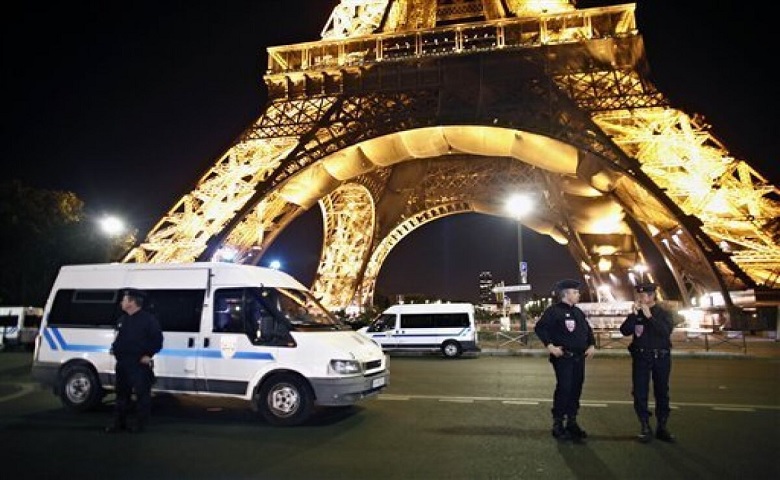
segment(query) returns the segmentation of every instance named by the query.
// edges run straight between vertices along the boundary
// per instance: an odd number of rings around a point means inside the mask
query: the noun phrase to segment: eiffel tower
[[[582,9],[565,0],[342,0],[329,17],[320,41],[269,48],[265,81],[269,96],[264,112],[231,146],[122,261],[129,262],[209,261],[227,246],[239,253],[236,261],[256,265],[270,245],[289,224],[317,203],[323,214],[324,240],[313,289],[330,309],[371,303],[379,270],[391,250],[416,228],[446,216],[469,212],[505,216],[504,201],[511,192],[523,191],[535,197],[536,210],[518,221],[565,246],[576,261],[593,295],[603,284],[628,290],[640,266],[653,256],[662,259],[649,277],[660,283],[663,296],[689,306],[706,292],[720,292],[727,307],[736,312],[729,292],[780,284],[780,248],[771,235],[778,232],[778,189],[712,136],[703,120],[676,109],[651,82],[642,37],[636,26],[634,4]]]

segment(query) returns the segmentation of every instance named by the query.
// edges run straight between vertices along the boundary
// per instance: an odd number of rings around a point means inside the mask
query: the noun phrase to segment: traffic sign
[[[531,291],[531,284],[523,284],[521,285],[516,285],[502,286],[494,287],[492,290],[493,293],[504,293],[524,291]]]

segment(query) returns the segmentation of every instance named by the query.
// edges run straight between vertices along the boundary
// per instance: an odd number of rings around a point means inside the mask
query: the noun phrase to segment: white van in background
[[[17,346],[22,346],[31,350],[33,349],[36,335],[38,334],[43,314],[43,308],[24,306],[0,306],[0,349]]]
[[[377,394],[388,385],[387,358],[378,345],[334,318],[302,284],[283,272],[254,266],[223,263],[190,263],[186,264],[121,264],[66,266],[61,268],[45,307],[45,314],[34,352],[32,374],[36,380],[52,388],[66,407],[78,411],[93,409],[115,385],[115,361],[109,350],[115,336],[116,319],[121,315],[120,302],[125,288],[141,289],[148,295],[144,309],[154,314],[160,322],[164,337],[163,349],[154,357],[155,392],[240,398],[250,402],[270,424],[296,426],[308,418],[314,406],[345,406]]]
[[[430,304],[404,304],[391,306],[369,324],[358,331],[379,343],[386,352],[411,351],[440,351],[445,357],[454,358],[470,352],[479,352],[478,336],[474,315],[474,305],[467,303],[434,303]]]

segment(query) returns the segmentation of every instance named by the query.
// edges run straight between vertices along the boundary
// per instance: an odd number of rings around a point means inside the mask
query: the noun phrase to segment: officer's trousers
[[[650,381],[652,380],[655,403],[655,414],[659,420],[664,421],[668,418],[670,412],[669,401],[669,381],[671,369],[671,355],[669,350],[664,349],[653,350],[632,351],[632,391],[635,412],[640,420],[645,421],[651,416],[648,406],[649,390]]]
[[[585,368],[585,357],[581,354],[574,354],[566,352],[564,356],[556,358],[550,355],[550,362],[552,363],[556,377],[556,385],[554,393],[552,412],[553,418],[574,417],[577,415],[580,405],[580,399],[584,382]]]
[[[152,372],[150,367],[141,363],[137,358],[118,360],[116,366],[116,390],[115,421],[119,424],[124,424],[131,407],[133,393],[135,393],[137,401],[137,420],[140,425],[146,423],[151,413],[151,400]]]

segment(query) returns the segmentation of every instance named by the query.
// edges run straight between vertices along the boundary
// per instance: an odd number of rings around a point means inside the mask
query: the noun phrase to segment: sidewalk
[[[780,358],[780,341],[761,335],[747,334],[743,337],[732,338],[719,334],[692,336],[676,333],[672,337],[672,356],[692,357],[743,358]],[[547,356],[548,352],[534,334],[524,334],[520,332],[483,332],[480,335],[481,355],[506,355]],[[612,337],[601,332],[598,339],[598,348],[596,354],[600,356],[629,356],[627,349],[631,337]]]

